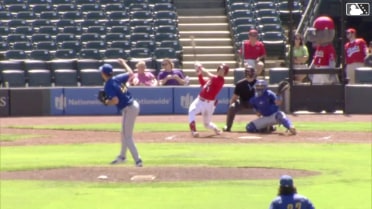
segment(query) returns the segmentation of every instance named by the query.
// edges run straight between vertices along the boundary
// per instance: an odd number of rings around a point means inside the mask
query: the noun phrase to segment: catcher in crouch
[[[265,80],[258,80],[255,85],[255,96],[250,99],[250,103],[256,112],[259,118],[254,120],[250,122],[246,125],[246,131],[250,133],[257,133],[261,130],[269,126],[276,124],[280,124],[284,126],[292,135],[296,135],[296,130],[289,119],[287,117],[285,113],[279,110],[279,106],[282,101],[281,96],[278,96],[272,91],[267,88],[269,86]]]
[[[222,63],[217,69],[217,76],[205,70],[201,64],[196,64],[195,66],[198,76],[199,82],[201,85],[201,89],[199,94],[197,98],[193,101],[189,107],[188,113],[190,130],[193,137],[199,137],[199,133],[197,132],[195,123],[196,115],[200,113],[202,114],[204,126],[206,128],[214,130],[215,134],[220,135],[222,132],[215,124],[211,122],[211,118],[214,112],[217,102],[216,97],[222,88],[224,84],[224,76],[226,76],[229,70],[228,66]],[[204,80],[203,76],[203,72],[207,74],[210,80]]]

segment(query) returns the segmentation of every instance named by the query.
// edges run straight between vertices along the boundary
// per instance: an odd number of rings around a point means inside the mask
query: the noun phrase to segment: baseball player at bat
[[[122,64],[127,71],[127,73],[123,73],[115,76],[113,76],[113,67],[109,64],[104,64],[100,67],[101,75],[105,82],[104,87],[104,91],[99,93],[99,100],[105,105],[116,105],[117,109],[121,112],[122,116],[121,139],[121,149],[120,153],[115,160],[112,161],[111,164],[117,164],[122,163],[126,161],[126,153],[128,148],[134,160],[137,167],[142,167],[142,161],[135,144],[133,140],[133,131],[136,118],[138,116],[140,108],[138,102],[136,101],[128,90],[126,84],[130,79],[133,75],[133,71],[127,64],[125,60],[119,58],[118,62]]]
[[[197,131],[195,121],[196,115],[201,114],[203,118],[203,123],[205,128],[214,130],[215,134],[220,135],[222,132],[215,124],[211,122],[211,118],[214,112],[217,102],[216,97],[222,88],[224,84],[224,76],[228,75],[229,68],[226,64],[221,64],[217,69],[217,76],[209,72],[200,64],[196,64],[195,66],[198,76],[199,82],[201,86],[200,92],[197,98],[193,101],[189,107],[188,115],[189,121],[189,126],[193,137],[199,137],[199,133]],[[203,77],[203,73],[207,74],[209,78],[207,81]]]
[[[259,117],[259,118],[254,120],[250,122],[246,125],[246,131],[250,133],[256,133],[261,132],[261,130],[276,124],[280,124],[284,126],[292,135],[296,135],[296,130],[289,119],[287,117],[285,113],[279,110],[279,106],[282,102],[281,97],[276,95],[275,93],[267,88],[268,86],[267,81],[263,80],[257,80],[255,87],[255,96],[249,101]]]

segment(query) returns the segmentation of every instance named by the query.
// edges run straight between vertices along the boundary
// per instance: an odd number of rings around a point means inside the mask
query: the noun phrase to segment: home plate
[[[237,138],[241,139],[260,139],[263,137],[257,136],[241,136]]]
[[[103,180],[108,179],[108,176],[104,175],[101,175],[96,178]]]
[[[156,177],[153,175],[136,175],[131,177],[131,181],[151,181],[155,179]]]

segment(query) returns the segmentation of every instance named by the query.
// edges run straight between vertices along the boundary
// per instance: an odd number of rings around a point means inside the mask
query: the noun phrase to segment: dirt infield
[[[0,172],[1,179],[24,179],[47,180],[84,181],[131,182],[132,176],[155,176],[151,181],[186,181],[250,179],[270,179],[275,178],[284,173],[296,176],[316,175],[317,173],[308,171],[290,170],[271,168],[222,168],[200,167],[146,167],[146,159],[144,159],[145,167],[137,168],[127,165],[121,166],[90,167],[53,169],[34,171]],[[180,143],[180,142],[199,143],[293,143],[372,143],[372,132],[345,132],[341,130],[336,132],[324,132],[304,131],[298,130],[297,136],[290,136],[281,130],[271,134],[248,134],[242,130],[224,133],[218,137],[209,131],[203,131],[200,138],[192,138],[188,131],[187,116],[183,115],[177,116],[172,116],[172,122],[185,122],[185,132],[143,133],[135,133],[135,140],[142,143],[157,142]],[[87,116],[85,117],[38,117],[0,118],[0,134],[25,134],[37,136],[29,139],[19,140],[12,142],[0,141],[0,146],[25,146],[30,145],[88,143],[100,142],[105,143],[119,143],[120,132],[90,131],[75,131],[41,130],[8,128],[14,125],[30,125],[65,124],[108,123],[120,123],[120,116]],[[372,130],[372,115],[353,115],[349,116],[343,115],[289,115],[293,122],[299,121],[326,122],[340,121],[371,122]],[[139,116],[137,122],[169,122],[169,116]],[[256,116],[250,115],[237,115],[235,122],[246,122],[251,120]],[[217,115],[213,117],[213,122],[223,122],[226,116]],[[113,156],[108,156],[108,160],[110,160]],[[97,178],[103,176],[108,178]]]

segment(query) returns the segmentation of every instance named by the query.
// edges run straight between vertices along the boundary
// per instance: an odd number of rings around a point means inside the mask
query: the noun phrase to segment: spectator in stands
[[[187,85],[188,83],[186,78],[182,71],[179,69],[174,69],[174,65],[171,59],[165,58],[167,59],[163,59],[162,64],[162,69],[158,76],[159,85],[163,86],[166,85]]]
[[[146,63],[143,61],[139,61],[136,65],[137,72],[135,73],[130,81],[130,84],[133,86],[157,86],[157,82],[158,84],[156,77],[151,72],[147,71],[146,70]]]
[[[366,58],[368,49],[367,48],[365,40],[361,38],[356,38],[356,30],[353,28],[349,28],[346,32],[346,36],[349,41],[344,45],[345,51],[345,52],[346,74],[349,80],[349,82],[347,83],[354,84],[355,82],[355,69],[359,67],[363,67],[364,65],[364,59]]]
[[[253,66],[256,70],[258,76],[262,75],[264,67],[264,61],[266,57],[266,50],[264,45],[258,38],[258,31],[254,29],[251,29],[248,33],[248,40],[243,42],[241,49],[239,51],[242,56],[244,60],[244,65],[246,65]]]
[[[364,61],[365,66],[368,67],[372,67],[372,41],[370,41],[369,44],[367,52],[367,56]]]
[[[304,68],[308,68],[307,62],[309,58],[309,54],[307,46],[304,44],[303,37],[302,38],[301,34],[296,34],[294,35],[293,54],[293,68],[299,68],[303,69]],[[301,83],[305,79],[307,75],[305,74],[299,74],[295,75],[295,82],[297,83]]]

